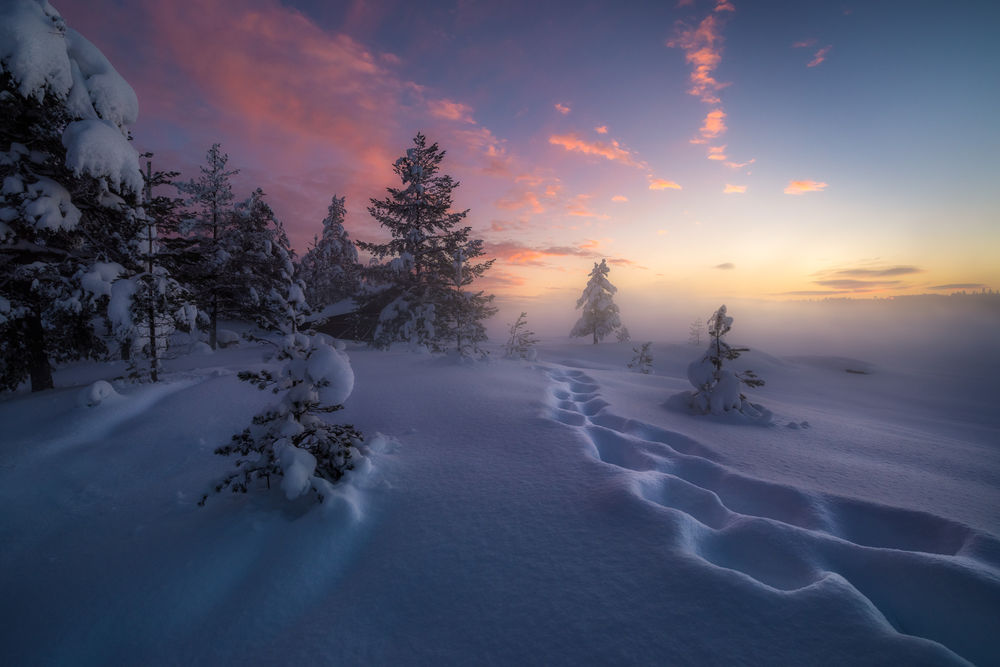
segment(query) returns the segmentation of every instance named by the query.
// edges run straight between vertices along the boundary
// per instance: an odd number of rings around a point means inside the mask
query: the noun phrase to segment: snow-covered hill
[[[774,413],[769,423],[686,414],[675,396],[689,388],[684,368],[700,351],[687,345],[653,344],[653,375],[627,371],[631,345],[545,343],[535,362],[458,363],[447,357],[349,347],[356,389],[335,421],[352,423],[366,434],[365,457],[338,495],[322,505],[286,500],[280,490],[210,496],[204,508],[195,503],[231,463],[212,454],[273,398],[236,379],[236,371],[261,367],[262,349],[251,345],[175,359],[160,385],[111,384],[116,391],[92,407],[80,399],[95,380],[113,378],[120,367],[88,364],[62,370],[53,391],[7,396],[0,404],[0,614],[0,662],[7,664],[924,664],[1000,664],[1000,417],[991,379],[974,368],[881,367],[878,360],[748,353],[739,360],[768,381],[752,397]]]

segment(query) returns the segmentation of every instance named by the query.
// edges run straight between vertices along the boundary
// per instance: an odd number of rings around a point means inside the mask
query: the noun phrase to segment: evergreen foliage
[[[397,340],[441,350],[453,340],[460,351],[467,352],[486,337],[481,321],[495,313],[491,295],[464,289],[488,270],[494,261],[472,262],[483,254],[482,241],[470,239],[471,227],[461,225],[469,211],[452,211],[452,192],[459,184],[449,176],[439,173],[445,152],[435,143],[428,146],[424,135],[418,133],[411,148],[393,164],[403,188],[387,187],[388,196],[382,200],[372,199],[368,211],[392,236],[386,243],[358,242],[358,246],[372,255],[374,262],[363,271],[370,287],[360,298],[362,311],[377,309],[380,313],[372,335],[374,346],[385,348]]]
[[[363,442],[363,435],[350,424],[329,424],[322,416],[340,410],[353,385],[353,377],[346,354],[334,348],[326,336],[297,333],[284,336],[278,346],[276,360],[285,362],[277,374],[267,371],[239,373],[239,379],[281,395],[278,402],[256,415],[250,427],[232,436],[230,443],[214,450],[217,455],[235,456],[235,468],[215,485],[214,491],[219,492],[227,488],[234,492],[246,493],[255,480],[265,480],[269,489],[272,478],[278,479],[286,496],[290,501],[311,491],[320,502],[329,494],[333,484],[353,467],[356,450]],[[204,506],[208,493],[198,503]]]
[[[360,266],[357,250],[344,227],[345,213],[345,198],[334,195],[328,209],[328,215],[323,221],[322,237],[314,237],[312,245],[303,257],[299,265],[299,275],[305,286],[305,298],[312,307],[318,309],[356,295],[360,287]]]
[[[590,275],[590,279],[577,303],[577,308],[583,308],[581,316],[570,332],[571,337],[592,336],[594,345],[621,325],[618,306],[613,302],[613,295],[617,292],[617,288],[609,282],[607,277],[610,270],[603,258],[600,264],[595,263]]]
[[[616,333],[616,338],[617,342],[622,343],[626,343],[631,341],[631,335],[627,327],[621,326]]]
[[[201,175],[196,179],[176,184],[179,190],[189,195],[188,204],[191,214],[181,229],[189,239],[196,259],[188,269],[187,281],[197,306],[207,314],[208,324],[209,344],[214,350],[217,346],[218,322],[221,314],[234,310],[232,285],[225,282],[225,276],[231,257],[229,250],[230,234],[235,222],[234,199],[230,178],[240,171],[227,169],[228,154],[222,152],[220,143],[211,146],[206,155],[206,165],[200,167]]]
[[[141,224],[135,208],[141,184],[136,152],[128,142],[129,127],[135,119],[137,105],[134,93],[94,46],[67,27],[63,19],[47,3],[11,2],[8,7],[25,39],[6,44],[0,66],[0,316],[0,389],[13,389],[29,378],[32,392],[51,388],[53,363],[102,355],[107,349],[95,325],[108,300],[109,284],[134,252]],[[40,67],[32,48],[60,55],[50,66]]]

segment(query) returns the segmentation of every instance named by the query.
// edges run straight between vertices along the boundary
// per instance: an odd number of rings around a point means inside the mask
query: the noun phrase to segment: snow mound
[[[347,354],[329,345],[315,345],[307,360],[307,372],[310,378],[319,386],[319,397],[323,403],[333,405],[343,404],[353,391],[355,377]]]
[[[118,395],[109,382],[102,380],[98,380],[78,394],[78,404],[85,407],[95,407],[110,397]]]
[[[238,333],[228,329],[223,329],[221,328],[217,330],[217,344],[222,348],[239,345],[241,339]]]

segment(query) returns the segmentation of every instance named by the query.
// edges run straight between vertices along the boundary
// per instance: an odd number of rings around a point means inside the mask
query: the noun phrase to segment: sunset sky
[[[1000,103],[1000,2],[771,2],[688,0],[661,2],[351,2],[247,0],[51,0],[71,25],[98,46],[136,90],[141,104],[134,145],[156,153],[156,165],[194,177],[210,143],[220,142],[241,174],[235,181],[240,198],[262,186],[300,254],[320,227],[332,194],[347,195],[347,228],[354,239],[373,240],[384,236],[365,208],[395,182],[390,166],[420,130],[448,152],[443,169],[461,182],[455,206],[471,209],[468,220],[497,261],[486,286],[506,300],[538,298],[553,291],[579,294],[593,261],[607,257],[618,288],[645,293],[774,299],[888,295],[1000,287],[1000,135],[996,120]]]

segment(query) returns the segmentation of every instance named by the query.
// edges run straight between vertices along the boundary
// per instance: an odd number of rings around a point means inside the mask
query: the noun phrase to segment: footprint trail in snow
[[[930,513],[892,507],[850,497],[842,497],[754,478],[726,466],[718,454],[685,435],[612,414],[595,379],[577,368],[546,367],[552,381],[553,419],[581,431],[599,460],[622,471],[637,502],[653,502],[682,521],[675,547],[713,566],[740,573],[771,589],[793,595],[820,588],[860,597],[878,619],[897,632],[936,641],[958,655],[981,665],[997,661],[996,638],[1000,633],[1000,539],[962,524]]]

